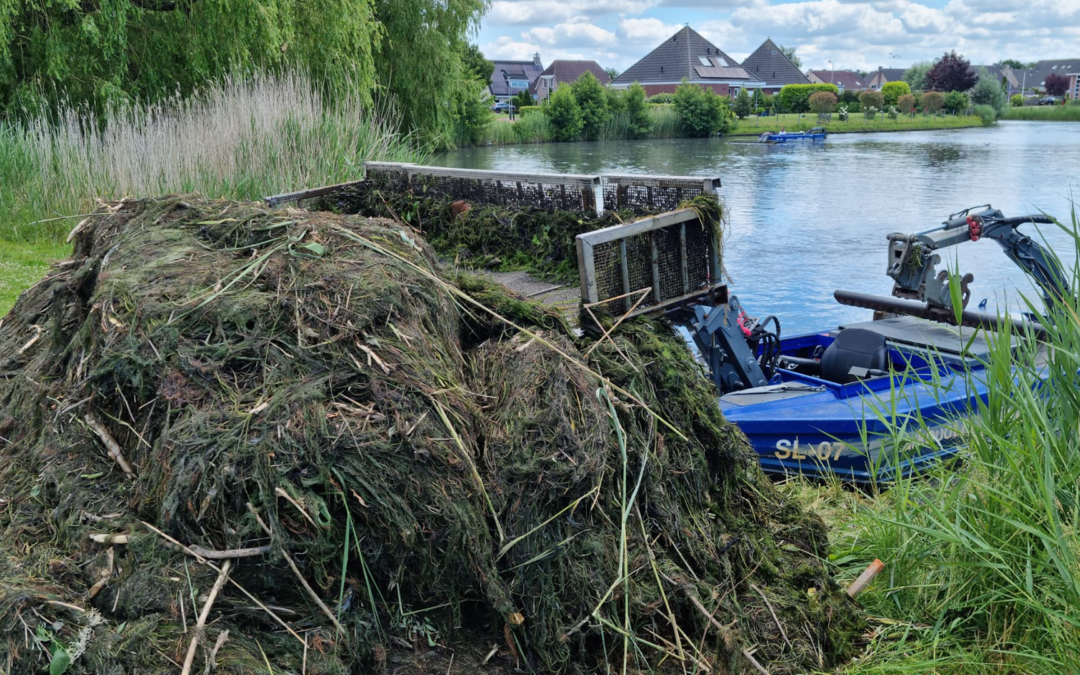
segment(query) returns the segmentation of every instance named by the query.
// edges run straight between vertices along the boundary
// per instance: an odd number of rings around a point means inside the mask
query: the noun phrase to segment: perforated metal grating
[[[638,290],[650,289],[650,293],[634,313],[642,313],[708,293],[721,287],[719,255],[711,230],[691,208],[579,235],[577,240],[582,302],[595,307],[594,311],[615,315],[630,311],[639,298]]]
[[[622,209],[645,210],[653,212],[673,210],[686,201],[702,194],[715,194],[720,185],[720,178],[704,178],[680,176],[661,176],[605,174],[602,176],[603,210],[618,210]]]
[[[600,184],[599,176],[563,174],[533,174],[486,171],[375,162],[367,162],[365,166],[366,179],[377,187],[398,192],[409,190],[416,194],[427,194],[445,196],[470,202],[518,207],[534,207],[549,210],[597,212],[597,194]]]

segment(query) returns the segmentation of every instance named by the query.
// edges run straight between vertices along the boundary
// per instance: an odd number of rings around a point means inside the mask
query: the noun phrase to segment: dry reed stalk
[[[218,576],[198,617],[194,632],[181,671],[181,675],[189,675],[197,647],[204,629],[210,611],[232,568],[232,561],[228,560],[222,566]]]

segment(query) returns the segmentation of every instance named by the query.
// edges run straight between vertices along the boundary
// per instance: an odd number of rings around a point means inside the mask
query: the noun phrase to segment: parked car
[[[1058,98],[1053,96],[1047,96],[1039,100],[1039,105],[1054,105],[1058,103]]]
[[[492,111],[497,113],[504,112],[516,111],[516,107],[511,104],[506,102],[499,102],[491,106]]]

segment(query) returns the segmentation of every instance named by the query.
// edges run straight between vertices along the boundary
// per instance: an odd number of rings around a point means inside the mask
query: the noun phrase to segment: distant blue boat
[[[780,133],[766,132],[759,137],[759,142],[782,143],[801,141],[807,141],[822,140],[826,138],[827,133],[824,127],[818,127],[807,131],[792,133]]]

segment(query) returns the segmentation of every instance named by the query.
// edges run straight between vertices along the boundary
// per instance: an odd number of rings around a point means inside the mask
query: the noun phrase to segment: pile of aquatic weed
[[[677,671],[745,672],[754,660],[775,675],[831,665],[849,655],[861,627],[854,609],[820,564],[827,547],[820,521],[781,499],[747,453],[743,438],[721,417],[707,382],[667,327],[648,321],[630,323],[587,355],[558,317],[474,278],[446,279],[416,231],[382,220],[289,210],[271,212],[252,204],[172,197],[112,204],[79,225],[72,258],[23,295],[0,327],[0,666],[7,673],[176,673],[187,663],[198,673],[520,672]]]
[[[453,260],[458,266],[468,269],[503,271],[526,270],[555,281],[576,284],[578,277],[575,237],[579,234],[631,221],[658,210],[626,208],[602,213],[545,209],[538,206],[515,207],[491,204],[468,204],[435,192],[420,192],[410,189],[401,190],[376,182],[363,181],[345,186],[320,200],[316,206],[343,213],[385,217],[406,223],[417,229],[442,257]],[[720,232],[725,217],[723,206],[713,195],[702,195],[683,204],[696,210]]]

